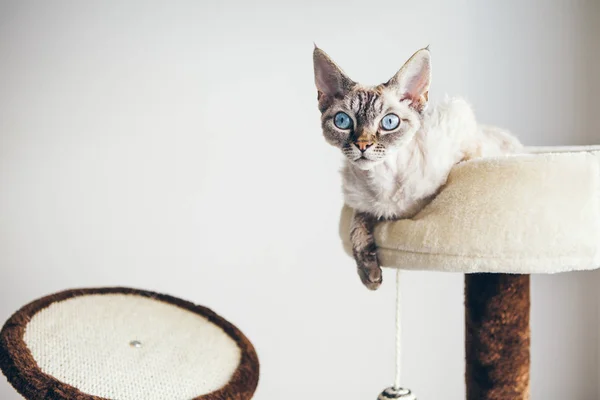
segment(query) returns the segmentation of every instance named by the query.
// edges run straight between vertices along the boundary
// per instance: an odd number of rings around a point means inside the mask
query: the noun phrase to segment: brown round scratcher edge
[[[54,303],[81,296],[101,294],[114,294],[137,295],[168,303],[202,316],[221,328],[236,342],[241,351],[241,360],[229,383],[220,389],[191,400],[247,400],[251,399],[258,385],[260,367],[258,357],[252,344],[238,328],[208,308],[171,296],[143,290],[121,287],[111,287],[107,288],[91,288],[67,290],[38,299],[23,307],[9,318],[0,332],[0,368],[11,384],[21,395],[30,400],[108,400],[103,398],[87,394],[44,373],[38,366],[23,339],[27,324],[36,313]]]

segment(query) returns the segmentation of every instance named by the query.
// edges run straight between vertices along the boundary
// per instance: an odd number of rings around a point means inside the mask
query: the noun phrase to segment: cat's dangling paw
[[[361,280],[364,285],[370,290],[377,290],[381,286],[382,282],[382,271],[380,267],[375,263],[375,265],[364,265],[358,267],[358,273]]]

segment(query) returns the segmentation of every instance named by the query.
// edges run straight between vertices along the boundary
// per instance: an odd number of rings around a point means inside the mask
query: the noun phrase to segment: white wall
[[[1,1],[0,9],[0,322],[28,301],[53,291],[82,286],[126,285],[169,293],[209,306],[236,323],[255,342],[263,367],[257,399],[372,398],[393,379],[393,274],[378,293],[369,293],[358,284],[352,261],[343,254],[337,236],[337,219],[341,202],[338,153],[321,138],[312,73],[312,40],[325,49],[356,79],[372,84],[389,78],[415,49],[430,43],[434,60],[433,99],[445,93],[465,95],[473,102],[482,120],[512,129],[528,144],[600,143],[599,102],[588,87],[600,84],[591,63],[600,53],[595,40],[600,19],[596,3],[550,1],[541,8],[513,1],[485,5],[463,2],[333,1],[325,2],[139,1]],[[595,273],[533,277],[533,399],[598,399],[598,308]],[[424,399],[464,399],[462,275],[408,272],[405,276],[405,382]],[[0,379],[0,399],[18,398],[5,381]]]

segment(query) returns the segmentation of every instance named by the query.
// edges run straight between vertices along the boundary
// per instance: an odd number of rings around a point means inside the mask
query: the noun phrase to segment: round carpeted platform
[[[191,400],[244,400],[252,398],[259,379],[259,362],[252,344],[236,327],[209,309],[169,296],[151,292],[125,288],[99,288],[67,291],[44,297],[22,308],[7,321],[0,334],[0,367],[14,388],[27,399],[48,399]]]
[[[381,266],[406,269],[472,273],[477,272],[529,274],[597,269],[600,265],[600,146],[527,148],[526,153],[500,157],[476,159],[458,164],[453,168],[443,189],[425,208],[412,218],[380,222],[374,232]],[[354,211],[345,205],[340,222],[340,234],[347,254],[352,255],[349,231]]]

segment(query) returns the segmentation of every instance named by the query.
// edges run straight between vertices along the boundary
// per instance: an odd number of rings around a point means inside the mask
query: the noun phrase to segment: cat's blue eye
[[[352,122],[351,118],[345,113],[343,112],[339,112],[335,115],[334,119],[334,123],[337,128],[345,130],[350,128],[352,126]]]
[[[381,121],[381,127],[385,130],[389,131],[395,129],[399,126],[400,122],[400,118],[396,115],[391,113],[386,115],[385,115]]]

